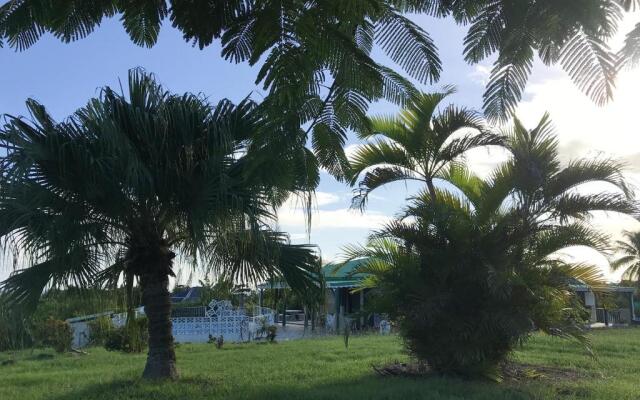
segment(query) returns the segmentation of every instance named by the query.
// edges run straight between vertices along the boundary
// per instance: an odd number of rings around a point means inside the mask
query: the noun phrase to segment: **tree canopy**
[[[186,41],[203,49],[216,41],[222,46],[221,56],[233,62],[244,62],[260,66],[256,81],[269,93],[263,107],[270,109],[273,122],[289,127],[295,143],[311,142],[320,164],[338,178],[345,178],[348,166],[343,149],[347,130],[362,128],[369,103],[382,99],[403,105],[415,92],[414,84],[392,69],[372,59],[372,49],[377,46],[411,78],[420,83],[438,82],[442,67],[437,48],[426,27],[419,26],[406,15],[416,13],[438,18],[451,17],[459,24],[468,28],[464,41],[464,60],[473,64],[495,58],[484,98],[484,111],[489,120],[508,119],[521,97],[536,55],[547,65],[560,64],[579,88],[600,105],[612,97],[616,72],[624,66],[638,63],[638,25],[628,36],[624,49],[615,53],[606,43],[615,33],[624,12],[637,9],[638,0],[579,0],[570,2],[551,0],[370,0],[353,2],[329,0],[268,0],[177,1],[155,0],[132,1],[116,0],[85,1],[77,0],[10,0],[0,7],[0,40],[16,50],[26,50],[47,32],[66,42],[82,39],[96,30],[105,18],[118,17],[133,42],[141,46],[153,46],[165,20],[180,31]]]

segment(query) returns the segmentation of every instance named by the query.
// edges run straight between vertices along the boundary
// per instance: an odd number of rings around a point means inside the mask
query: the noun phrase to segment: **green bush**
[[[48,347],[53,347],[55,351],[60,353],[71,350],[71,347],[73,338],[71,326],[65,321],[49,318],[43,321],[35,323],[33,331],[33,337],[37,344]]]
[[[89,341],[91,345],[104,345],[108,338],[111,333],[115,328],[112,321],[110,317],[106,316],[102,316],[92,321],[88,322],[89,332]]]
[[[132,320],[127,325],[113,329],[107,335],[104,345],[105,349],[109,351],[118,351],[128,353],[140,353],[148,346],[148,319],[143,317]]]
[[[33,340],[31,333],[29,320],[19,307],[7,305],[0,297],[0,352],[10,350],[22,349],[33,345]]]

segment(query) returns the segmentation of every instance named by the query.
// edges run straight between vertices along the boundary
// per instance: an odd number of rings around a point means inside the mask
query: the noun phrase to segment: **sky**
[[[244,64],[233,64],[222,59],[218,44],[201,50],[185,42],[179,32],[166,24],[161,31],[157,45],[150,49],[136,46],[131,42],[116,18],[107,21],[86,39],[67,44],[47,35],[28,50],[20,53],[8,48],[0,48],[0,114],[26,115],[25,99],[33,98],[44,104],[54,118],[61,120],[86,103],[89,98],[97,96],[102,86],[118,87],[125,82],[129,68],[140,67],[154,73],[165,88],[175,93],[191,92],[205,94],[212,102],[226,97],[236,102],[248,95],[259,101],[264,95],[263,89],[255,84],[257,69]],[[516,114],[529,127],[533,127],[545,112],[549,112],[559,135],[560,150],[563,159],[598,156],[620,158],[628,164],[627,175],[632,184],[640,185],[640,139],[637,121],[640,87],[640,69],[625,71],[619,76],[614,101],[602,107],[596,106],[574,86],[562,70],[554,67],[549,68],[537,62]],[[340,259],[342,246],[364,242],[370,231],[379,228],[399,211],[405,203],[405,199],[419,189],[419,185],[398,183],[373,191],[365,213],[349,209],[353,189],[324,173],[317,191],[310,234],[305,229],[304,211],[296,201],[290,201],[279,212],[279,227],[290,233],[293,243],[313,243],[319,246],[324,261]],[[491,60],[474,66],[465,63],[462,56],[464,29],[455,25],[452,20],[438,20],[417,15],[414,20],[430,33],[438,46],[443,68],[441,79],[436,85],[418,85],[423,91],[436,90],[447,84],[454,84],[458,91],[449,98],[449,102],[480,110],[483,90],[489,75]],[[477,150],[468,155],[468,163],[476,173],[486,176],[497,163],[506,159],[500,151]],[[630,218],[599,214],[592,222],[614,236],[624,229],[640,229],[640,224]],[[571,258],[598,264],[611,281],[619,280],[619,274],[610,273],[606,259],[594,252],[583,249],[572,249],[567,253]],[[370,114],[394,113],[398,108],[386,103],[378,103],[371,106]],[[640,18],[640,13],[627,14],[620,31],[627,32]],[[346,152],[352,151],[359,142],[352,133],[347,143]],[[622,34],[612,40],[614,48],[621,44]],[[0,280],[5,278],[10,271],[0,269]],[[378,54],[377,60],[388,63],[386,58]]]

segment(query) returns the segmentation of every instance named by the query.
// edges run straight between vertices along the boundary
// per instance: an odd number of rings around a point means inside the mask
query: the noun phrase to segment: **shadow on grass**
[[[435,377],[417,379],[396,377],[382,378],[373,375],[351,380],[332,380],[322,384],[305,385],[304,381],[291,385],[274,382],[263,385],[252,384],[251,376],[247,375],[247,384],[240,387],[227,385],[223,382],[203,377],[186,377],[174,382],[148,382],[140,379],[118,380],[108,383],[88,385],[52,399],[59,400],[146,399],[161,400],[177,399],[184,400],[214,399],[237,400],[277,400],[298,399],[313,400],[326,399],[330,400],[385,399],[422,399],[439,400],[443,399],[514,400],[538,398],[544,388],[540,385],[520,386],[482,382],[472,382]]]

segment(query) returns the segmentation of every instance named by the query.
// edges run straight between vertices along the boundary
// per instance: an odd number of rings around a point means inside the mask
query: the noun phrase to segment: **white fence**
[[[256,307],[253,311],[253,315],[249,315],[245,309],[234,308],[228,300],[212,300],[206,309],[203,317],[172,317],[173,335],[176,342],[207,342],[210,336],[215,337],[223,336],[225,341],[248,341],[260,336],[262,325],[272,325],[274,321],[274,312],[266,308]]]
[[[223,336],[224,340],[231,342],[252,340],[261,336],[263,326],[274,325],[275,313],[271,309],[260,307],[255,307],[250,314],[244,309],[233,307],[229,301],[212,300],[207,307],[197,307],[192,310],[186,309],[175,309],[174,315],[196,315],[194,316],[175,316],[171,317],[172,325],[172,332],[175,342],[207,342],[210,336],[215,337]],[[117,314],[110,312],[87,316],[67,320],[71,325],[74,337],[73,342],[73,347],[83,347],[88,344],[90,335],[88,322],[102,316],[110,317],[115,327],[123,326],[126,321],[126,314]],[[145,315],[142,307],[136,310],[136,316]]]

